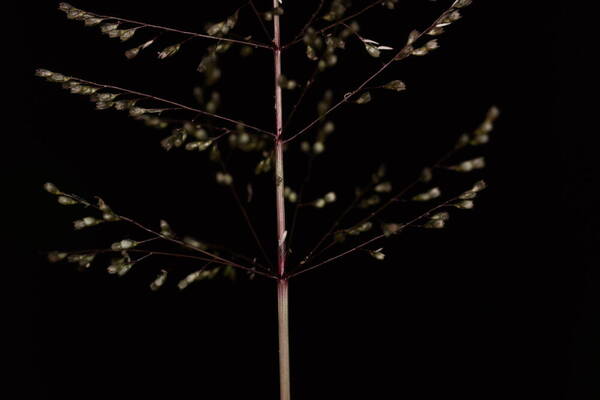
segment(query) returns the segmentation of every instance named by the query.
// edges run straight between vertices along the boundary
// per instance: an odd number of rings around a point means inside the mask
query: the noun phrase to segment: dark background
[[[456,396],[465,399],[597,399],[598,329],[597,215],[591,213],[594,203],[590,118],[595,102],[585,100],[592,68],[587,56],[592,46],[584,10],[542,2],[476,1],[440,40],[441,48],[425,58],[413,57],[389,69],[379,83],[402,78],[410,89],[404,93],[376,93],[370,105],[343,107],[333,118],[338,128],[328,141],[328,151],[317,159],[308,199],[334,189],[340,200],[324,211],[307,210],[301,214],[296,248],[308,247],[351,198],[354,187],[364,183],[383,160],[396,187],[408,182],[427,163],[444,153],[462,132],[475,128],[492,103],[503,111],[490,144],[483,149],[489,165],[485,171],[458,181],[444,180],[449,194],[484,176],[490,186],[471,212],[454,211],[448,230],[406,233],[383,244],[387,261],[378,263],[364,252],[298,278],[291,282],[291,322],[293,397],[299,399],[404,397],[414,399]],[[137,266],[124,279],[108,276],[100,263],[82,274],[69,265],[46,263],[44,251],[104,246],[134,231],[105,227],[74,233],[70,221],[87,215],[86,211],[58,206],[40,187],[46,180],[84,196],[100,195],[119,212],[152,225],[165,217],[175,229],[254,254],[256,250],[228,193],[213,182],[214,168],[203,155],[176,150],[166,153],[158,144],[163,135],[116,112],[98,112],[83,98],[67,94],[54,84],[31,78],[36,67],[139,90],[193,105],[192,89],[200,80],[195,68],[209,42],[194,39],[170,60],[156,61],[153,48],[130,62],[121,53],[141,41],[142,34],[123,45],[80,23],[66,20],[54,2],[43,1],[25,11],[29,24],[23,35],[28,50],[25,154],[15,166],[19,195],[20,235],[27,235],[31,302],[31,361],[25,398],[47,399],[140,398],[277,398],[276,309],[274,283],[266,279],[202,282],[181,293],[174,287],[175,277],[157,294],[147,289],[157,270],[173,260],[156,260]],[[240,61],[232,50],[222,81],[223,113],[260,127],[272,127],[271,54],[258,48],[252,58]],[[73,5],[91,11],[200,32],[205,22],[223,19],[241,2],[123,2],[110,0],[78,2]],[[363,35],[394,47],[402,45],[410,29],[426,27],[450,1],[406,1],[391,13],[379,7],[360,17]],[[380,65],[381,60],[370,58],[354,40],[335,67],[324,74],[290,130],[307,123],[324,88],[333,87],[337,97],[355,87]],[[250,211],[262,237],[273,237],[275,220],[268,176],[256,179],[257,196]],[[285,1],[284,42],[295,36],[317,3]],[[311,68],[300,47],[284,57],[284,73],[301,82]],[[298,186],[304,173],[304,157],[291,155],[286,164],[288,183]],[[240,34],[265,39],[248,7],[240,14]],[[160,40],[164,46],[177,42],[177,35],[167,35]],[[408,210],[400,209],[388,218],[406,219]],[[255,166],[245,158],[238,174]],[[182,275],[196,267],[182,262]],[[265,10],[269,2],[257,1],[258,9]]]

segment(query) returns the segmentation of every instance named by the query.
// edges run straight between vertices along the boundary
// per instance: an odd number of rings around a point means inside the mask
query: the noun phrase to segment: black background
[[[366,106],[347,105],[333,117],[338,129],[328,142],[328,151],[317,159],[307,198],[336,190],[339,201],[326,210],[302,212],[295,248],[309,247],[350,199],[355,186],[363,184],[382,161],[386,163],[392,180],[399,187],[452,145],[460,133],[477,127],[489,105],[496,104],[503,112],[489,145],[484,148],[489,168],[463,180],[442,182],[451,193],[484,176],[490,186],[471,212],[454,212],[448,230],[406,233],[384,244],[386,262],[377,262],[363,252],[291,281],[292,382],[294,399],[405,397],[415,399],[455,396],[467,399],[597,399],[597,286],[597,216],[591,214],[595,194],[592,189],[590,129],[585,116],[593,114],[593,101],[587,102],[590,45],[583,10],[542,2],[476,1],[440,40],[441,48],[425,58],[414,57],[391,68],[378,83],[400,78],[408,84],[406,93],[374,93],[374,100]],[[34,398],[62,399],[125,398],[277,398],[276,309],[274,283],[267,279],[203,282],[179,293],[172,279],[164,290],[155,294],[147,288],[159,268],[172,260],[159,260],[138,266],[122,279],[107,275],[102,264],[82,273],[67,265],[45,263],[44,251],[104,246],[134,231],[101,228],[73,233],[70,221],[87,215],[85,211],[62,207],[40,189],[45,180],[84,196],[100,195],[119,212],[152,225],[165,217],[175,229],[253,254],[257,251],[229,194],[213,182],[214,169],[202,154],[160,149],[161,134],[115,112],[93,110],[93,105],[31,75],[36,67],[139,90],[193,105],[192,89],[201,79],[195,69],[208,42],[193,40],[171,59],[156,61],[153,48],[130,62],[121,53],[141,41],[142,34],[124,45],[63,17],[53,2],[43,1],[26,11],[29,24],[24,36],[29,53],[26,153],[17,170],[20,204],[35,266],[31,273],[33,359],[28,386]],[[238,59],[232,50],[221,84],[224,114],[264,128],[272,126],[272,66],[269,52],[258,49],[251,59]],[[73,5],[96,12],[200,32],[205,22],[222,19],[238,6],[239,2],[124,2],[112,1],[84,1]],[[426,27],[451,2],[406,0],[392,13],[379,8],[360,17],[362,35],[394,47],[401,46],[410,30]],[[326,87],[333,87],[337,97],[356,86],[381,64],[354,42],[340,57],[340,65],[324,74],[290,130],[294,132],[314,116],[314,104]],[[274,237],[274,212],[269,177],[259,177],[251,213],[262,237]],[[317,3],[285,1],[284,43],[295,35]],[[284,73],[301,81],[310,71],[301,46],[284,55]],[[288,183],[297,186],[304,174],[304,156],[291,154],[286,163]],[[240,34],[265,39],[247,7],[240,16]],[[243,175],[257,160],[245,157],[233,168]],[[177,41],[178,35],[165,35],[160,42],[166,46]],[[389,218],[406,218],[409,211],[401,209]],[[257,1],[258,9],[266,10],[269,2]],[[182,275],[195,266],[183,263]]]

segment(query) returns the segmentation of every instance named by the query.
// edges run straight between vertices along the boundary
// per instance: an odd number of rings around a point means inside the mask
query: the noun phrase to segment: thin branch
[[[365,40],[365,38],[364,38],[355,30],[345,23],[342,23],[340,24],[349,30],[350,30],[353,36],[355,36],[364,46]]]
[[[130,253],[148,254],[158,256],[166,256],[182,258],[204,261],[213,261],[209,258],[202,257],[181,253],[177,253],[160,251],[156,251],[147,249],[143,249],[134,248],[125,250]],[[124,250],[116,250],[109,248],[104,248],[102,249],[85,249],[73,251],[66,251],[64,252],[70,255],[85,254],[95,254],[116,253],[120,253]],[[221,265],[229,265],[224,263]],[[216,262],[220,264],[222,263]]]
[[[197,247],[191,245],[183,241],[156,231],[131,218],[117,214],[113,212],[115,217],[116,217],[120,220],[127,222],[153,235],[154,236],[179,245],[185,248],[204,254],[214,260],[242,269],[252,269],[242,265]],[[89,207],[91,207],[103,213],[99,206],[87,201],[76,195],[65,193],[60,193],[63,195],[71,198]]]
[[[304,99],[306,94],[313,84],[315,80],[315,78],[319,71],[319,67],[317,63],[311,75],[305,84],[303,90],[298,98],[285,122],[284,127],[284,131],[288,127],[298,108]]]
[[[233,131],[230,130],[225,128],[221,128],[225,130],[223,133],[212,138],[210,138],[210,141],[214,143],[218,141],[222,138],[232,133]]]
[[[422,180],[418,177],[392,197],[385,203],[354,225],[359,225],[371,219],[376,216],[382,212],[394,203],[399,201],[406,193],[414,187]],[[438,168],[440,164],[452,156],[460,147],[456,146],[449,151],[434,163],[430,168]]]
[[[221,37],[203,34],[181,30],[158,25],[150,24],[142,22],[123,18],[105,15],[96,14],[91,12],[85,11],[85,12],[98,18],[108,19],[131,24],[146,28],[150,28],[165,31],[172,32],[188,36],[194,37],[228,42],[251,46],[257,48],[257,47],[269,49],[273,49],[271,45],[258,42],[232,39]]]
[[[363,191],[360,196],[357,196],[353,202],[335,222],[327,232],[307,255],[304,259],[304,263],[310,261],[313,257],[317,257],[333,246],[337,242],[333,241],[321,250],[315,253],[328,237],[333,234],[345,216],[353,210],[358,202],[369,189],[367,187],[367,190]],[[404,195],[421,181],[421,177],[419,176],[393,196],[385,203],[355,224],[354,226],[360,225],[370,220],[385,210],[391,205],[401,200]],[[458,146],[454,146],[453,148],[441,157],[434,163],[428,167],[432,169],[437,168],[445,161],[453,155],[461,148]]]
[[[201,253],[209,257],[212,257],[213,260],[222,263],[228,264],[238,268],[247,269],[251,268],[239,264],[232,261],[216,255],[200,248],[190,245],[181,240],[170,237],[163,234],[159,232],[155,231],[136,221],[128,217],[126,217],[116,214],[118,218],[136,226],[141,229],[145,231],[163,239],[177,244],[181,246]]]
[[[304,258],[302,264],[310,261],[313,255],[319,248],[323,243],[335,230],[343,220],[356,206],[359,202],[364,196],[375,184],[371,183],[370,185],[357,196],[356,195],[352,202],[340,215],[332,224],[328,231],[324,234],[313,248],[309,252]]]
[[[317,34],[321,34],[349,20],[357,17],[368,10],[382,3],[382,0],[376,0],[355,13],[349,16],[343,18],[321,29],[316,31]],[[302,41],[302,36],[297,36],[294,40],[287,44],[282,47],[285,49],[293,45]],[[305,27],[305,31],[306,29],[309,27]]]
[[[215,114],[202,110],[190,107],[176,102],[140,92],[111,85],[103,84],[90,81],[81,78],[69,76],[69,78],[85,84],[92,85],[107,89],[111,89],[137,96],[140,96],[152,100],[175,106],[180,109],[194,112],[214,118],[222,120],[254,130],[254,131],[272,136],[276,136],[273,133],[230,118]]]
[[[252,257],[241,254],[233,251],[229,248],[223,245],[212,243],[207,242],[203,240],[201,242],[207,247],[205,248],[216,250],[222,252],[226,252],[229,256],[245,261],[249,265],[255,266],[260,268],[265,271],[268,271],[268,268],[261,264],[257,262],[256,257]]]
[[[386,235],[382,234],[370,239],[355,247],[342,253],[332,257],[324,261],[314,265],[293,273],[287,276],[288,279],[290,279],[301,274],[317,268],[323,265],[331,262],[337,259],[352,253],[370,244],[371,243],[383,238]]]
[[[266,252],[266,251],[256,231],[248,213],[241,200],[233,183],[228,185],[233,196],[239,209],[242,214],[245,221],[262,255],[270,267],[272,268],[272,263]],[[224,173],[228,173],[228,170],[224,162],[221,159],[221,165]]]
[[[259,263],[256,262],[256,257],[252,258],[248,256],[235,252],[228,248],[222,245],[207,242],[202,239],[202,243],[208,248],[215,250],[227,252],[231,256],[245,261],[251,265],[253,265],[263,269],[263,270],[268,271],[269,269]],[[138,246],[154,240],[162,239],[162,237],[154,237],[142,241],[138,241]],[[216,137],[216,139],[211,140],[217,140],[227,133],[225,133]],[[223,128],[215,128],[218,129],[225,129]]]
[[[312,258],[316,258],[320,256],[320,255],[324,253],[332,247],[337,243],[335,240],[332,240],[328,245],[324,247],[314,254]],[[307,258],[305,262],[305,263],[311,260],[309,259],[311,258]]]
[[[325,264],[329,263],[354,252],[370,244],[387,236],[384,232],[346,251],[325,260],[319,263],[293,273],[287,276],[288,279],[317,268]],[[394,233],[397,234],[438,210],[439,209],[448,206],[448,204],[458,199],[460,195],[452,198],[432,208],[399,227],[399,229]]]
[[[284,126],[284,130],[286,130],[296,113],[310,88],[314,85],[316,77],[320,70],[318,63],[316,63],[314,69],[309,78],[308,78],[300,95],[293,107],[290,113],[285,122]]]
[[[139,241],[137,241],[137,244],[138,246],[141,245],[157,240],[161,239],[160,238],[154,237],[151,238]]]
[[[248,4],[249,3],[261,26],[265,34],[269,41],[273,41],[270,34],[264,23],[263,19],[260,15],[260,14],[256,8],[253,0],[249,0]]]
[[[209,257],[212,257],[212,260],[216,262],[225,263],[237,268],[254,270],[255,269],[237,263],[230,260],[214,254],[210,252],[194,246],[189,244],[184,241],[168,236],[162,234],[162,233],[155,231],[136,221],[128,217],[123,216],[115,214],[120,219],[130,223],[145,231],[154,235],[159,238],[166,240],[179,245],[183,247],[194,251],[199,252]],[[257,263],[253,263],[258,267],[262,268],[263,270],[268,271],[268,269],[264,267]],[[248,257],[244,256],[238,256],[234,254],[233,255],[238,257],[247,259],[248,262]]]
[[[393,62],[402,60],[410,55],[409,49],[412,47],[412,44],[407,44],[388,61],[374,73],[361,83],[357,88],[350,92],[346,93],[340,101],[331,107],[324,113],[318,117],[302,129],[289,138],[283,141],[284,143],[288,143],[308,130],[355,95],[363,89],[370,82],[378,76],[390,66]],[[450,7],[443,12],[430,26],[420,33],[414,38],[413,43],[417,41],[429,31],[435,27],[443,17],[447,15],[454,7]]]
[[[145,258],[151,256],[162,256],[187,259],[202,261],[226,266],[232,264],[208,258],[202,257],[182,253],[178,253],[159,251],[139,249],[126,249],[128,253],[146,254],[137,260],[133,260],[136,262],[140,261]],[[115,253],[119,253],[123,250],[103,249],[90,249],[88,250],[82,250],[65,252],[69,254],[94,254]],[[278,278],[274,275],[257,269],[239,265],[232,265],[233,267],[241,269],[245,271],[273,279]]]
[[[134,263],[137,263],[143,261],[143,260],[148,258],[156,254],[149,253],[147,254],[146,254],[137,259],[131,261]]]
[[[294,235],[296,228],[297,218],[299,213],[300,205],[299,203],[302,201],[306,187],[309,181],[312,174],[312,168],[315,156],[311,154],[308,159],[307,167],[307,171],[304,179],[298,194],[296,205],[294,209],[290,231],[289,237],[288,239],[289,247],[291,250]]]
[[[321,10],[322,10],[325,1],[324,0],[320,0],[320,2],[317,8],[310,18],[307,22],[302,29],[294,39],[294,41],[298,40],[299,41],[301,40],[308,29],[312,24]],[[287,45],[283,47],[287,47]]]

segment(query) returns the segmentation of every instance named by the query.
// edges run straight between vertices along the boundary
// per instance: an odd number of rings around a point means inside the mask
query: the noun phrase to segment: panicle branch
[[[193,282],[213,278],[220,272],[224,278],[232,279],[236,276],[232,266],[227,264],[221,263],[208,258],[188,254],[135,248],[121,251],[110,248],[105,249],[90,249],[75,251],[53,251],[48,254],[48,258],[50,262],[55,263],[61,261],[66,261],[77,264],[82,268],[86,269],[91,267],[91,263],[100,255],[107,254],[119,255],[120,257],[113,258],[107,269],[108,273],[123,276],[135,265],[144,260],[152,256],[206,262],[201,268],[185,276],[177,285],[180,290],[184,289]],[[167,278],[168,273],[171,268],[162,268],[155,279],[151,282],[150,286],[151,290],[155,291],[161,288],[164,284]],[[243,270],[250,275],[251,280],[256,274],[270,278],[274,277],[254,268]],[[142,256],[136,259],[132,259],[130,254],[141,254]],[[215,264],[218,265],[205,273],[203,273],[208,267]]]
[[[427,28],[421,32],[416,31],[412,31],[406,43],[396,54],[374,73],[361,83],[358,87],[351,91],[346,93],[343,98],[303,128],[284,141],[286,143],[290,142],[307,131],[320,121],[363,90],[368,84],[391,66],[394,62],[399,61],[413,55],[424,55],[438,47],[437,40],[430,40],[421,47],[415,48],[414,44],[426,35],[435,36],[443,33],[444,28],[460,18],[459,9],[465,7],[470,4],[470,1],[462,0],[457,0],[447,9]],[[376,57],[380,56],[378,52],[382,47],[377,42],[371,43],[367,40],[366,44],[367,50],[371,49],[370,54]],[[358,98],[357,104],[363,104],[371,100],[371,98],[367,91],[364,97]],[[384,49],[390,49],[386,46],[383,46]],[[365,42],[365,38],[361,39]]]
[[[207,30],[208,34],[201,34],[153,24],[117,17],[99,14],[78,9],[67,3],[59,3],[59,9],[67,14],[67,18],[75,20],[83,21],[86,26],[95,26],[100,25],[102,32],[109,35],[109,37],[119,38],[123,41],[130,39],[134,34],[136,30],[143,28],[167,32],[172,32],[192,38],[201,38],[250,46],[257,48],[262,48],[271,49],[272,45],[248,40],[238,40],[221,36],[227,34],[235,25],[237,21],[237,11],[225,21],[210,26]],[[121,24],[126,24],[134,26],[126,29],[119,29]]]
[[[372,8],[385,2],[381,0],[376,0],[366,6],[360,10],[350,15],[340,19],[316,31],[317,34],[322,34],[346,22],[359,16],[367,11]],[[307,30],[310,26],[320,11],[323,5],[323,1],[321,1],[319,7],[312,16],[301,32],[295,39],[283,46],[284,49],[288,48],[302,41],[302,37]],[[332,18],[337,14],[333,11]]]
[[[211,92],[211,106],[200,109],[149,94],[112,85],[103,84],[42,69],[36,70],[36,75],[60,84],[72,93],[89,96],[99,110],[112,109],[127,111],[129,115],[159,129],[178,123],[172,134],[161,142],[166,149],[184,145],[187,150],[203,151],[209,149],[211,160],[220,163],[222,170],[216,173],[217,183],[229,187],[256,243],[267,263],[271,263],[222,159],[217,141],[228,135],[231,149],[262,152],[262,158],[254,170],[256,174],[270,172],[274,163],[281,173],[284,146],[320,123],[316,143],[301,142],[301,149],[309,154],[308,177],[315,156],[323,152],[325,139],[335,128],[333,122],[325,119],[345,103],[366,104],[373,100],[371,90],[384,89],[400,92],[406,89],[404,82],[396,79],[384,84],[371,83],[396,62],[411,56],[423,56],[440,47],[436,38],[450,25],[461,18],[460,10],[471,4],[471,0],[456,0],[428,27],[420,32],[413,29],[405,43],[378,69],[335,103],[331,90],[326,91],[317,108],[319,116],[287,138],[283,134],[313,84],[318,73],[337,64],[337,49],[345,49],[345,39],[352,36],[361,41],[367,54],[377,59],[384,52],[395,49],[362,36],[354,19],[378,5],[394,8],[398,0],[376,0],[347,16],[348,1],[333,0],[322,18],[330,24],[318,29],[311,27],[324,8],[325,1],[321,0],[297,36],[284,46],[280,44],[279,17],[284,11],[275,1],[273,9],[260,14],[252,0],[244,4],[250,6],[268,40],[272,38],[262,19],[275,21],[273,43],[260,43],[247,37],[242,40],[227,37],[237,24],[239,8],[226,19],[206,27],[206,33],[197,33],[80,10],[66,3],[60,3],[59,8],[71,19],[81,21],[87,26],[98,26],[102,33],[125,42],[131,39],[141,29],[159,32],[159,36],[138,45],[125,53],[128,58],[134,58],[143,50],[154,45],[162,33],[169,32],[187,37],[182,41],[166,47],[156,54],[160,60],[177,54],[184,43],[195,38],[202,38],[216,41],[199,64],[198,71],[206,75],[205,84],[208,88],[221,78],[216,58],[233,44],[273,50],[275,57],[275,81],[277,120],[277,132],[272,132],[214,113],[218,107],[218,92]],[[476,182],[472,188],[438,204],[406,222],[398,223],[380,223],[380,233],[322,261],[310,263],[332,247],[372,231],[375,218],[392,205],[404,201],[423,203],[438,199],[443,194],[438,186],[430,186],[419,193],[411,193],[419,183],[430,183],[435,169],[465,173],[485,167],[485,158],[479,157],[447,163],[461,148],[486,144],[499,112],[492,106],[481,125],[473,132],[462,135],[451,150],[423,171],[417,179],[393,195],[391,182],[384,180],[386,169],[380,168],[366,187],[357,189],[354,199],[294,270],[284,271],[286,239],[291,242],[299,210],[303,207],[321,208],[336,201],[336,194],[330,191],[308,202],[303,201],[306,178],[298,194],[278,180],[278,274],[248,257],[211,246],[188,237],[177,238],[166,221],[161,221],[159,231],[128,217],[116,213],[101,199],[90,202],[76,195],[62,192],[53,184],[47,183],[44,189],[57,197],[59,203],[65,205],[79,204],[100,211],[101,218],[89,216],[73,222],[77,230],[107,222],[123,221],[149,234],[150,238],[142,240],[122,239],[107,249],[52,253],[50,259],[56,261],[66,259],[87,269],[98,254],[118,254],[109,267],[109,273],[123,275],[135,264],[152,256],[183,258],[206,262],[203,266],[185,277],[178,285],[181,290],[196,281],[213,277],[218,273],[231,276],[233,268],[275,279],[289,279],[366,248],[373,243],[412,228],[439,229],[444,227],[450,215],[446,208],[471,209],[474,205],[473,200],[486,185],[483,181]],[[306,81],[283,126],[281,90],[293,90],[300,86],[296,81],[281,74],[279,59],[282,51],[302,41],[306,43],[306,57],[315,62],[315,69]],[[210,137],[196,119],[203,116],[235,125],[234,129],[218,128],[222,133]],[[201,254],[197,255],[139,248],[158,239]],[[357,208],[368,212],[359,221],[344,229],[338,229],[343,221]],[[285,200],[295,205],[290,235],[285,229]],[[265,143],[249,140],[244,128],[258,133],[257,140],[267,141],[265,135],[274,139],[274,150],[266,148]],[[163,268],[151,285],[152,291],[161,288],[169,272]],[[190,120],[162,117],[165,113],[192,112],[196,115]],[[385,255],[381,248],[365,250],[375,259],[383,260]],[[141,102],[157,103],[169,107],[159,108],[142,107]],[[197,141],[185,143],[188,137],[195,137]],[[132,259],[129,254],[139,254],[140,258]]]
[[[266,38],[271,42],[272,42],[272,38],[262,18],[255,5],[253,0],[249,0],[249,2],[248,2],[252,9],[259,22],[264,33]]]
[[[329,258],[323,261],[292,273],[287,277],[289,279],[339,259],[355,252],[377,241],[400,233],[410,227],[414,227],[419,222],[429,218],[424,224],[418,227],[433,229],[440,229],[445,226],[445,222],[450,215],[446,212],[440,213],[436,212],[443,208],[453,207],[461,209],[469,209],[473,208],[472,198],[476,197],[477,193],[484,189],[486,185],[484,181],[477,181],[471,188],[429,209],[423,213],[405,223],[389,223],[382,226],[383,232],[343,252]],[[380,259],[384,259],[381,257],[374,257]]]
[[[429,183],[433,178],[433,170],[441,168],[444,162],[449,159],[459,151],[467,146],[478,146],[487,143],[489,139],[489,135],[493,129],[494,125],[494,121],[499,117],[499,111],[496,106],[492,106],[488,111],[484,120],[477,129],[468,134],[464,134],[460,136],[454,147],[429,166],[424,168],[418,177],[393,196],[386,202],[363,219],[357,224],[360,224],[370,220],[381,213],[390,206],[398,202],[411,190],[420,183]],[[471,168],[464,171],[455,168],[458,172],[469,172],[475,168]],[[478,159],[483,161],[483,158]]]
[[[289,46],[295,42],[300,42],[305,33],[315,20],[321,11],[324,5],[325,1],[326,0],[320,0],[318,6],[304,26],[295,38],[294,41],[283,46],[283,48],[289,47]]]
[[[253,238],[263,257],[269,266],[272,267],[272,263],[255,229],[251,219],[247,212],[246,208],[243,204],[237,191],[233,183],[227,185],[230,189],[232,195],[245,221],[247,226],[251,233]],[[230,175],[226,166],[224,162],[220,159],[221,166],[224,174],[231,176]]]
[[[464,161],[452,166],[447,166],[443,164],[461,150],[467,147],[476,147],[488,143],[490,134],[494,128],[494,124],[500,113],[496,106],[491,106],[484,119],[477,128],[470,132],[460,135],[454,146],[436,161],[422,170],[419,176],[379,206],[349,228],[335,231],[336,229],[350,212],[358,208],[366,209],[381,203],[381,195],[392,191],[392,184],[388,181],[383,181],[385,174],[385,169],[382,165],[372,176],[370,184],[365,189],[358,189],[354,200],[341,214],[327,231],[301,261],[301,265],[305,264],[335,245],[344,241],[348,235],[353,236],[370,230],[373,225],[372,220],[392,205],[397,204],[412,190],[419,184],[429,184],[433,178],[433,170],[441,169],[465,173],[485,167],[485,159],[481,157]],[[415,202],[427,202],[440,196],[441,192],[438,187],[434,186],[423,192],[415,195],[410,199]],[[327,246],[318,251],[329,237],[333,237]],[[443,222],[437,222],[433,225],[439,225]],[[472,200],[466,197],[461,200]],[[463,206],[469,206],[466,202]]]
[[[274,136],[273,133],[237,120],[185,105],[181,104],[177,102],[141,92],[111,85],[94,82],[77,77],[69,76],[44,69],[36,69],[36,75],[45,78],[51,82],[62,83],[64,88],[68,89],[71,93],[78,94],[90,95],[92,100],[96,102],[96,108],[101,110],[113,108],[117,110],[128,110],[131,117],[143,117],[149,114],[160,114],[166,111],[178,110],[189,111],[212,118],[224,121],[250,129],[259,133]],[[139,107],[137,104],[141,99],[149,100],[169,105],[175,108],[160,109]],[[134,98],[125,100],[117,100],[117,98],[125,94],[135,96]],[[120,93],[96,93],[104,89],[112,90]]]
[[[46,183],[43,188],[51,194],[57,196],[59,204],[70,205],[79,204],[89,208],[93,208],[101,213],[102,218],[90,217],[86,217],[81,220],[77,220],[74,224],[76,229],[81,229],[107,222],[124,221],[152,235],[152,239],[159,239],[176,244],[181,247],[203,254],[208,260],[219,264],[227,265],[244,270],[271,277],[275,276],[265,268],[256,263],[256,265],[265,271],[260,271],[253,267],[249,267],[216,254],[208,251],[205,244],[192,240],[180,239],[175,236],[170,227],[165,221],[161,221],[160,227],[160,231],[151,228],[131,218],[115,213],[101,198],[97,198],[97,203],[90,202],[74,194],[66,193],[60,190],[53,183]],[[120,251],[124,250],[131,251],[133,248],[150,240],[138,242],[129,239],[125,239],[112,245],[111,250],[116,251]]]

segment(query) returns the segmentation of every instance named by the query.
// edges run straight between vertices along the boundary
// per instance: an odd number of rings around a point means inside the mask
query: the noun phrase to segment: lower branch
[[[390,235],[383,233],[372,238],[357,245],[352,248],[337,255],[331,257],[323,261],[293,273],[286,275],[287,280],[288,279],[317,268],[323,265],[327,264],[340,258],[355,252],[372,243],[381,239],[388,237]],[[412,226],[417,222],[429,216],[441,208],[446,207],[451,203],[459,199],[460,195],[451,198],[423,213],[398,227],[394,233],[397,234],[404,231],[408,228]]]

